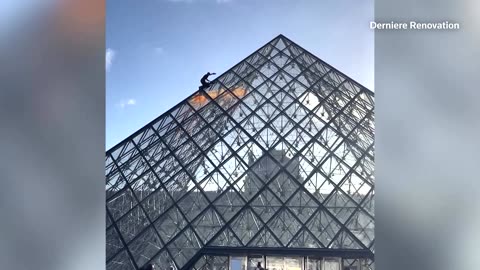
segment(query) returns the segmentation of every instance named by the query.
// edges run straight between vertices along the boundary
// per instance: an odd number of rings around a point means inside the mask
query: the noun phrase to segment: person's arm
[[[216,73],[209,73],[209,77],[211,75],[216,75]],[[210,83],[211,82],[210,79],[209,80],[207,76],[207,82]]]

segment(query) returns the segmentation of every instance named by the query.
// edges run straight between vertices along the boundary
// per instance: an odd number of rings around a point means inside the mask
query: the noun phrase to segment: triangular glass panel
[[[274,158],[284,166],[288,163],[290,162],[292,164],[296,162],[297,161],[291,161],[292,159],[294,160],[298,160],[298,158],[294,156],[296,156],[297,155],[297,151],[295,147],[293,147],[291,143],[286,140],[280,140],[274,147],[274,151],[283,153],[280,155],[275,155]],[[292,171],[291,173],[295,176],[299,175],[297,174]]]
[[[294,127],[295,123],[289,117],[282,113],[281,113],[273,120],[271,124],[272,128],[273,129],[281,136],[283,137]]]
[[[178,209],[177,207],[172,207],[169,211],[156,221],[154,225],[155,225],[156,229],[159,233],[162,240],[166,243],[170,241],[174,237],[186,226],[187,226],[187,222],[182,213]]]
[[[183,121],[189,117],[195,112],[189,104],[185,103],[172,112],[171,113],[174,117],[178,123],[182,123]]]
[[[211,100],[212,99],[208,98],[206,94],[202,92],[199,92],[189,99],[188,102],[195,110],[198,110],[202,108],[210,102]]]
[[[106,269],[124,270],[128,270],[135,269],[132,262],[131,258],[128,255],[127,251],[123,251],[114,258],[108,261],[107,262]]]
[[[345,231],[342,230],[336,237],[329,245],[328,247],[330,248],[343,249],[362,249],[362,247],[356,239],[350,235]]]
[[[279,49],[276,48],[276,47],[268,45],[263,49],[260,52],[265,58],[270,60],[276,55],[279,53]]]
[[[117,171],[110,175],[105,178],[107,179],[106,192],[107,205],[108,207],[108,203],[115,195],[120,196],[121,196],[122,190],[124,193],[127,186],[127,183],[118,170]],[[113,208],[117,208],[119,207],[115,207]]]
[[[192,268],[195,270],[204,270],[208,269],[209,266],[207,260],[207,256],[201,256],[197,261],[195,264],[196,265]]]
[[[373,192],[370,192],[363,197],[365,197],[361,205],[363,210],[364,210],[370,214],[372,216],[374,216],[374,201]]]
[[[227,189],[228,189],[229,185],[228,181],[224,178],[222,174],[218,172],[216,172],[211,175],[208,176],[205,180],[200,183],[199,182],[200,187],[205,193],[209,201],[213,201],[223,192]]]
[[[289,174],[283,171],[279,173],[279,174],[275,176],[273,181],[270,182],[268,186],[272,192],[274,192],[279,197],[282,202],[286,202],[293,194],[298,188],[299,184],[294,180],[292,179],[290,175],[295,172],[290,171]]]
[[[207,243],[223,226],[225,224],[222,216],[216,212],[212,206],[200,215],[198,217],[193,223],[195,231],[202,241],[202,242]]]
[[[163,244],[159,238],[153,226],[151,226],[144,232],[138,237],[128,244],[128,247],[138,266],[139,265],[143,265],[151,259],[155,255],[160,251],[163,246]]]
[[[141,204],[144,209],[149,217],[154,220],[170,208],[174,204],[168,193],[164,188],[158,188],[144,200]]]
[[[140,233],[142,232],[144,228],[151,224],[150,223],[147,217],[141,208],[141,207],[137,206],[129,212],[123,216],[120,220],[116,221],[116,224],[118,228],[119,232],[123,237],[126,242],[128,242],[134,238]]]
[[[282,51],[286,53],[288,52],[290,53],[292,58],[296,58],[298,59],[305,58],[305,56],[303,56],[306,52],[306,51],[295,44],[291,44],[293,45],[287,47],[287,48]],[[308,67],[308,65],[305,66]]]
[[[242,79],[242,78],[238,76],[235,72],[231,71],[224,74],[220,77],[215,80],[217,82],[221,83],[221,85],[227,88],[230,88],[238,84]],[[221,92],[225,91],[219,87],[218,87],[220,91],[214,96],[211,96],[213,100],[216,97],[220,96]]]
[[[209,270],[213,269],[218,270],[228,270],[229,268],[229,257],[227,256],[217,256],[205,255],[207,256],[202,256],[195,264],[194,270]]]
[[[222,216],[225,221],[227,222],[239,212],[244,205],[244,202],[238,192],[233,189],[229,189],[220,196],[217,200],[212,203],[218,211]]]
[[[196,236],[194,232],[190,229],[186,229],[186,230],[182,232],[179,236],[168,245],[167,248],[172,255],[175,262],[179,267],[183,267],[193,256],[201,247],[201,243]]]
[[[242,62],[236,66],[232,69],[238,76],[243,77],[247,76],[249,74],[254,71],[254,67],[253,66],[249,64],[245,61],[246,62]]]
[[[261,54],[266,52],[273,47],[266,45],[250,56],[246,59],[245,58],[244,63],[246,63],[254,68],[257,68],[267,61],[267,58]]]
[[[311,248],[324,248],[324,246],[317,240],[315,238],[312,234],[305,229],[303,229],[294,237],[289,245],[289,247],[296,248],[302,248],[306,247]]]
[[[209,204],[208,200],[207,200],[202,191],[201,191],[197,188],[195,188],[185,196],[184,197],[178,204],[179,208],[187,218],[190,222],[198,216]]]
[[[274,232],[277,237],[281,241],[283,246],[287,246],[287,245],[292,239],[300,229],[301,224],[287,209],[283,209],[278,212],[275,215],[267,224],[267,225],[272,232]]]
[[[244,245],[246,245],[258,232],[263,224],[261,220],[250,208],[246,208],[240,212],[238,216],[234,219],[230,226],[233,232],[237,235]]]
[[[304,67],[295,59],[290,58],[288,51],[286,51],[281,53],[284,53],[289,58],[283,65],[282,69],[287,73],[291,75],[294,79],[295,78],[299,77],[304,69]]]
[[[358,240],[360,240],[363,244],[367,246],[374,241],[374,220],[369,214],[359,209],[353,215],[347,223],[346,226]]]
[[[249,246],[262,247],[281,247],[282,245],[274,236],[268,229],[264,228],[263,230],[259,232],[249,245]]]
[[[298,190],[288,202],[287,205],[288,207],[302,223],[305,223],[318,208],[319,208],[319,204],[315,202],[307,192],[303,190]]]
[[[289,83],[292,81],[293,77],[287,73],[283,71],[279,71],[270,77],[270,80],[277,86],[281,88],[283,88]]]
[[[279,89],[279,87],[272,82],[270,81],[268,81],[263,84],[257,87],[257,89],[258,93],[262,94],[266,99],[270,99],[273,96],[278,93]],[[263,107],[262,105],[260,108]]]
[[[289,88],[285,90],[278,91],[275,96],[270,99],[270,102],[274,105],[281,111],[285,113],[287,113],[289,108],[292,103],[292,102],[295,97],[291,94],[293,93],[286,93],[290,91],[290,88]]]
[[[264,63],[258,70],[265,78],[269,78],[271,77],[281,69],[276,65],[276,64],[271,61],[268,61]]]
[[[337,221],[332,218],[329,214],[322,210],[318,210],[310,219],[307,223],[307,227],[312,234],[319,240],[322,245],[327,246],[332,240],[341,228]]]
[[[211,246],[219,246],[224,247],[222,246],[237,247],[242,246],[238,239],[229,227],[228,229],[228,227],[222,231],[211,243]]]
[[[176,267],[174,262],[170,256],[167,250],[165,248],[151,260],[151,262],[154,266],[154,269],[167,270],[175,269]]]
[[[280,38],[277,39],[275,43],[275,40],[272,45],[279,50],[282,50],[286,48],[286,45],[284,39],[280,37]]]
[[[121,250],[124,248],[124,247],[121,241],[115,228],[109,228],[111,229],[107,229],[106,236],[106,257],[107,261],[113,257],[115,255]]]
[[[281,69],[284,69],[287,63],[292,60],[289,56],[282,52],[280,52],[272,58],[271,62],[273,63]]]
[[[263,221],[266,222],[280,209],[281,203],[276,197],[269,189],[265,189],[250,203],[250,207],[254,210]]]
[[[312,72],[314,72],[320,76],[324,76],[330,69],[329,67],[320,62],[316,62],[310,66],[310,70],[311,68]]]

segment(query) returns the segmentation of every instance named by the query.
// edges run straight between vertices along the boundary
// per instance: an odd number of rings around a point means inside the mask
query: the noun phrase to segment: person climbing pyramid
[[[209,87],[211,84],[211,83],[208,79],[209,76],[212,75],[216,75],[216,73],[213,73],[207,72],[201,79],[200,81],[202,85],[199,88],[199,90],[204,90],[204,89]]]

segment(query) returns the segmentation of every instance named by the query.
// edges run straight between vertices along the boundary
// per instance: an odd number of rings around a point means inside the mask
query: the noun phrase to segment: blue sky
[[[197,90],[201,76],[208,71],[221,74],[278,35],[283,34],[298,44],[373,91],[374,51],[374,31],[369,29],[369,23],[374,17],[373,0],[106,0],[106,39],[106,149],[109,149],[184,99]]]

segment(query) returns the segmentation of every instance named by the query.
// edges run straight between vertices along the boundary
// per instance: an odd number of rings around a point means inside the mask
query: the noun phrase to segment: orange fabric
[[[199,106],[204,105],[208,101],[207,97],[203,94],[198,94],[190,99],[190,103],[195,106]],[[245,88],[237,87],[231,91],[236,97],[240,98],[246,95],[247,92]],[[219,90],[213,90],[208,92],[208,94],[212,100],[224,93],[225,92],[224,88]],[[232,98],[231,95],[227,95],[226,98]]]

